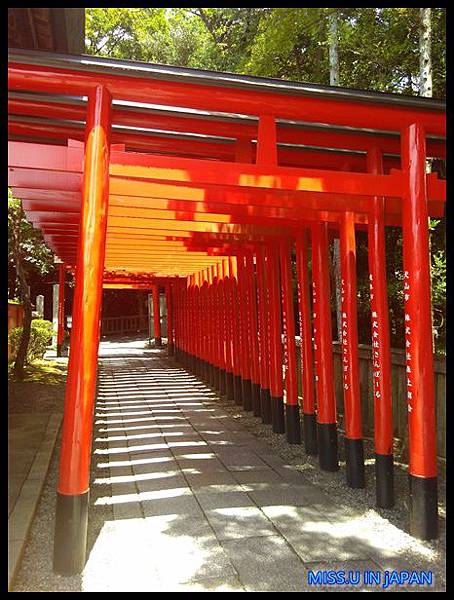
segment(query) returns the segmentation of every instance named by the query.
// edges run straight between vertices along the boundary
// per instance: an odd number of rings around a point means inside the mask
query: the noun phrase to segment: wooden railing
[[[391,367],[394,437],[402,441],[404,448],[408,442],[408,412],[406,394],[406,375],[405,352],[399,349],[391,349]],[[373,437],[374,424],[373,375],[371,355],[371,346],[359,344],[358,349],[360,385],[363,431],[365,436]],[[446,459],[446,362],[444,358],[434,355],[434,381],[437,427],[437,454],[441,459]],[[344,411],[343,404],[342,373],[341,350],[338,342],[333,342],[333,348],[335,392],[338,415],[342,416]],[[299,338],[297,338],[298,370],[301,364],[299,357]]]
[[[406,383],[406,374],[405,351],[398,349],[391,349],[391,373],[393,408],[394,437],[403,441],[405,447],[408,443],[408,407]],[[365,435],[373,436],[374,426],[373,373],[371,355],[371,347],[367,345],[358,345],[360,386],[362,405],[362,417]],[[437,427],[437,453],[439,457],[446,459],[446,385],[446,362],[444,358],[434,356],[434,384]],[[341,351],[338,342],[334,342],[334,373],[336,397],[339,412],[343,413],[342,367],[341,360]]]
[[[120,335],[143,332],[148,332],[148,323],[147,316],[133,315],[131,316],[106,317],[101,320],[101,335]]]

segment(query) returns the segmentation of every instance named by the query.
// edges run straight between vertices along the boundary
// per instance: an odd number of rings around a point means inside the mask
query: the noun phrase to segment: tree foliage
[[[20,257],[27,281],[38,280],[43,276],[54,270],[54,257],[53,253],[44,242],[42,233],[39,229],[35,229],[31,223],[27,220],[19,199],[14,198],[10,189],[8,189],[8,272],[9,298],[14,299],[20,295],[16,270],[16,266],[17,250],[15,246],[16,240],[19,244]]]
[[[49,321],[41,319],[33,319],[31,323],[30,338],[26,355],[25,364],[29,364],[36,360],[42,359],[48,347],[52,340],[52,335],[56,333],[53,329],[53,324]],[[19,349],[23,333],[23,327],[15,327],[8,335],[13,358],[15,358]]]
[[[8,260],[9,274],[13,291],[11,297],[18,295],[24,307],[24,319],[20,339],[15,356],[14,371],[16,376],[21,380],[24,375],[24,369],[31,335],[32,309],[29,288],[30,275],[34,272],[43,275],[49,272],[53,267],[53,254],[45,245],[41,232],[35,229],[27,220],[20,200],[13,198],[11,190],[8,189]]]
[[[91,54],[205,69],[227,71],[329,85],[328,15],[335,10],[338,20],[339,84],[345,87],[417,95],[419,88],[419,39],[420,23],[419,8],[92,8],[87,8],[86,51]],[[403,343],[402,245],[401,230],[387,227],[386,237],[388,289],[392,344],[397,347]],[[444,317],[446,298],[446,272],[444,226],[443,219],[432,229],[432,288],[437,349],[444,350]],[[444,98],[446,87],[446,29],[444,8],[431,8],[432,42],[433,97]],[[358,307],[360,342],[369,343],[370,313],[367,276],[367,240],[358,235]],[[445,166],[437,165],[442,173]]]
[[[419,78],[419,8],[108,8],[87,8],[86,39],[86,50],[89,54],[207,69],[223,70],[253,75],[275,77],[324,84],[329,84],[328,41],[328,16],[333,10],[338,14],[339,37],[340,86],[417,95]],[[434,75],[434,97],[445,96],[445,45],[446,35],[445,12],[444,8],[432,8],[432,59]]]

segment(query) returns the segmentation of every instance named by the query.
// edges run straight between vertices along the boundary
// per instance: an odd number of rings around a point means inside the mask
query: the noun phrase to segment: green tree
[[[14,372],[19,379],[23,378],[24,368],[30,337],[32,317],[32,308],[29,290],[30,276],[44,275],[54,269],[54,257],[52,252],[45,244],[41,232],[33,227],[27,220],[20,200],[14,198],[10,189],[8,189],[8,257],[9,277],[11,281],[12,297],[21,299],[24,309],[24,319],[21,338],[14,365]]]
[[[254,37],[261,16],[266,9],[222,8],[190,8],[186,9],[174,8],[86,8],[86,52],[96,55],[198,68],[224,70],[240,71],[248,53],[248,49]]]
[[[419,62],[420,8],[414,8],[87,8],[87,53],[122,58],[165,63],[180,66],[227,71],[328,85],[330,81],[329,56],[329,16],[336,11],[338,36],[339,86],[414,95],[419,93],[420,66]],[[402,242],[401,229],[388,227],[386,232],[387,274],[392,346],[403,345]],[[446,271],[444,224],[443,220],[431,231],[432,261],[432,291],[437,350],[443,350],[445,337]],[[434,97],[444,98],[446,88],[446,21],[444,8],[432,8],[431,13],[432,42],[431,51]],[[358,310],[360,342],[369,343],[370,314],[367,272],[367,238],[358,235]],[[445,165],[435,160],[432,168],[445,175]]]

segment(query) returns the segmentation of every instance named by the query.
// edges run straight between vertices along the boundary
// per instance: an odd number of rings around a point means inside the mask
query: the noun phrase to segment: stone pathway
[[[84,576],[84,589],[96,591],[222,590],[239,591],[299,591],[307,588],[307,571],[327,567],[326,561],[340,561],[342,569],[383,569],[384,549],[371,544],[371,539],[352,528],[327,495],[305,480],[303,475],[284,463],[265,443],[242,429],[218,404],[214,393],[158,350],[144,351],[136,341],[128,344],[102,344],[97,405],[95,414],[96,434],[93,459],[102,475],[94,480],[91,487],[101,486],[105,492],[96,491],[96,505],[111,504],[114,520],[104,524],[91,551]]]
[[[213,392],[158,349],[146,349],[144,340],[105,340],[100,344],[99,379],[94,424],[87,563],[82,574],[68,579],[52,573],[52,546],[57,478],[57,454],[52,463],[14,591],[259,591],[346,590],[348,586],[309,586],[308,571],[335,569],[362,573],[368,569],[382,574],[389,569],[415,569],[419,558],[426,568],[431,550],[383,519],[371,519],[351,507],[340,506],[296,469],[282,460],[266,441],[249,433]],[[349,589],[377,591],[377,587],[360,585]],[[401,549],[411,548],[410,563]]]

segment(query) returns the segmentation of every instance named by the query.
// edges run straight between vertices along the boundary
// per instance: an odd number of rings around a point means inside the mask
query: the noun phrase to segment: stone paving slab
[[[173,361],[156,352],[146,358],[138,356],[122,360],[101,359],[98,401],[96,409],[97,432],[95,458],[104,461],[105,476],[94,481],[93,485],[103,485],[106,490],[104,501],[113,504],[114,523],[110,525],[126,547],[132,545],[125,564],[132,564],[134,587],[128,589],[140,591],[301,591],[307,588],[307,566],[329,561],[353,561],[365,558],[379,568],[367,546],[360,544],[356,529],[350,534],[338,524],[339,512],[328,496],[306,480],[303,474],[277,456],[266,443],[245,430],[216,403],[216,395],[201,382],[186,373]],[[145,564],[135,545],[137,540],[140,548],[147,553],[148,572],[144,581]],[[118,578],[124,568],[117,556]]]
[[[267,443],[246,430],[238,419],[230,415],[212,391],[165,356],[163,351],[145,349],[142,342],[101,343],[97,404],[95,410],[93,469],[89,530],[90,550],[84,572],[68,586],[73,591],[300,591],[319,589],[307,585],[308,571],[321,569],[382,570],[409,564],[396,559],[397,548],[383,533],[383,524],[374,521],[369,514],[337,505],[302,473],[281,459]],[[52,591],[59,591],[57,579],[53,584]],[[37,462],[35,468],[37,475],[42,467]]]
[[[228,555],[239,575],[240,580],[248,591],[301,591],[304,587],[306,569],[301,561],[281,536],[276,536],[243,538],[238,540],[229,540],[222,543],[223,547]]]
[[[9,471],[8,492],[9,507],[8,526],[8,588],[10,589],[21,560],[30,527],[32,523],[46,477],[63,416],[59,413],[45,414],[35,414],[21,413],[10,415],[9,419],[8,444]]]

